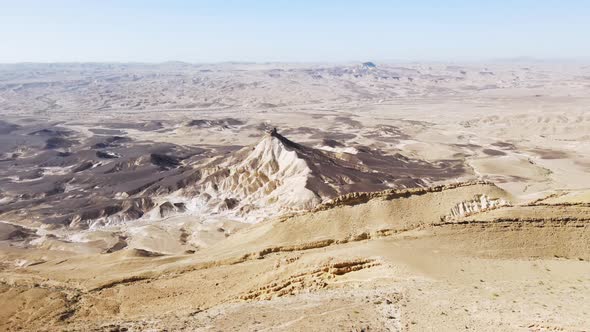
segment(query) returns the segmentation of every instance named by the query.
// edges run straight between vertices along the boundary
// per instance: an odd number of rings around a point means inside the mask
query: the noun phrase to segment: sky
[[[380,0],[351,1],[345,0],[260,0],[256,1],[154,0],[0,0],[0,62],[149,62],[182,61],[194,63],[236,61],[259,62],[327,62],[395,60],[414,61],[434,60],[439,61],[468,60],[526,57],[553,59],[590,57],[590,1],[584,0],[437,0],[391,1]]]

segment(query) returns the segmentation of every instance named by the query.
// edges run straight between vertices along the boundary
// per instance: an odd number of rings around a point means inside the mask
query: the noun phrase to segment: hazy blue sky
[[[75,1],[53,0],[0,0],[0,62],[49,61],[142,61],[156,62],[171,60],[195,62],[244,61],[341,61],[398,59],[417,60],[482,59],[527,56],[547,58],[590,57],[590,1],[582,0],[492,0],[486,1],[470,0],[374,1],[320,0],[199,1],[163,0],[79,0]]]

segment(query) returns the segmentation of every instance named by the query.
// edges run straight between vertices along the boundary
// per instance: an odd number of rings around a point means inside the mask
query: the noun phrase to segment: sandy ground
[[[60,330],[158,329],[187,330],[302,330],[318,328],[325,330],[465,330],[488,331],[507,330],[538,331],[551,330],[582,331],[588,328],[587,314],[590,309],[585,300],[589,295],[590,257],[587,202],[565,206],[568,210],[555,211],[563,206],[545,203],[500,207],[445,222],[441,219],[456,202],[467,201],[477,193],[497,198],[509,198],[509,194],[494,186],[475,184],[423,193],[377,196],[355,205],[343,205],[251,226],[208,248],[189,255],[158,255],[142,250],[125,249],[115,253],[86,256],[31,251],[27,249],[5,248],[4,261],[24,256],[44,258],[42,262],[22,268],[8,268],[2,272],[4,309],[4,329],[18,328]],[[514,218],[505,222],[504,215]]]

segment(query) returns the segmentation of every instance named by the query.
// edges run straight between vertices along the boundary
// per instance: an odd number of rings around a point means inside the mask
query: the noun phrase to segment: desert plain
[[[590,63],[518,60],[484,63],[372,63],[321,64],[245,63],[193,64],[174,62],[155,64],[76,63],[0,65],[0,330],[17,331],[590,331]]]

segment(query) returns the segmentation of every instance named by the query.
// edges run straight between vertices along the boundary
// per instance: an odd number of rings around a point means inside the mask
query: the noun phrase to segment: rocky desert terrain
[[[338,64],[228,63],[199,65],[176,62],[157,64],[73,63],[0,65],[0,331],[590,331],[590,64],[571,62],[496,62],[484,63],[356,63]]]

